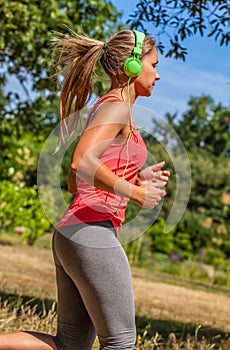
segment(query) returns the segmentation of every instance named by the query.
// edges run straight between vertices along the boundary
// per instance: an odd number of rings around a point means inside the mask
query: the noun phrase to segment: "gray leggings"
[[[108,221],[100,223],[83,224],[62,228],[54,232],[53,241],[53,253],[55,262],[58,293],[58,321],[57,334],[54,340],[58,350],[91,350],[97,333],[100,344],[100,349],[107,350],[111,349],[128,350],[134,348],[136,337],[134,302],[130,269],[128,261],[123,249],[116,236],[112,224]]]

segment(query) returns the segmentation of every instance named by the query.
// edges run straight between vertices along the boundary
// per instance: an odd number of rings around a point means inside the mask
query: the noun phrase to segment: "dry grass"
[[[206,327],[218,328],[226,332],[230,332],[230,325],[229,321],[230,309],[230,299],[228,296],[197,290],[188,289],[182,286],[176,286],[164,283],[148,281],[135,277],[133,281],[134,285],[136,304],[136,308],[138,315],[142,315],[162,320],[170,320],[175,322],[192,323]]]
[[[230,345],[227,340],[230,329],[229,317],[230,311],[230,299],[228,295],[202,290],[191,289],[184,286],[170,284],[146,279],[143,273],[138,274],[135,269],[133,280],[139,336],[136,350],[165,349],[185,349],[189,350],[230,349]],[[0,266],[0,290],[2,297],[0,313],[0,332],[7,332],[21,329],[42,331],[54,334],[56,329],[56,315],[53,302],[56,295],[54,269],[52,257],[50,250],[13,244],[15,245],[1,245]],[[25,304],[25,300],[28,300],[35,296],[40,303]],[[197,338],[203,334],[213,337],[212,341]],[[45,297],[47,300],[48,310],[41,302]],[[221,345],[221,339],[225,338],[225,342]],[[93,349],[98,349],[97,341]],[[198,333],[198,325],[202,326]],[[193,336],[188,336],[189,331]]]
[[[24,300],[18,298],[17,302],[12,304],[7,301],[1,303],[0,308],[0,333],[19,331],[36,331],[48,333],[55,334],[56,328],[56,318],[55,303],[53,303],[51,307],[48,311],[44,310],[38,311],[36,304],[33,308],[29,305],[21,303]]]

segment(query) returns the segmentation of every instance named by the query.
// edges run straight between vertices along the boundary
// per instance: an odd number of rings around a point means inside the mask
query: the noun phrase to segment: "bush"
[[[146,234],[151,237],[151,247],[153,252],[159,252],[168,254],[172,252],[174,247],[174,239],[173,237],[174,229],[169,231],[170,232],[164,232],[165,222],[163,218],[159,217],[158,217],[157,221],[146,231]]]
[[[220,249],[212,247],[206,247],[204,250],[204,263],[209,264],[215,267],[216,268],[224,267],[226,263],[225,255]]]
[[[0,204],[0,232],[15,232],[22,235],[22,239],[29,245],[33,245],[35,241],[51,228],[51,224],[47,219],[41,205],[36,188],[34,187],[26,187],[23,183],[15,184],[5,180],[0,183]]]

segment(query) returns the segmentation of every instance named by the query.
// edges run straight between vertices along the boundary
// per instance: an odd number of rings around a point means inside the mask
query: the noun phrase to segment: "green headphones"
[[[135,34],[135,46],[132,52],[132,54],[133,56],[128,58],[125,62],[123,68],[124,72],[127,76],[132,78],[137,76],[141,73],[142,69],[142,63],[139,58],[142,52],[142,46],[145,36],[145,34],[141,32],[134,30],[133,29],[133,33]]]

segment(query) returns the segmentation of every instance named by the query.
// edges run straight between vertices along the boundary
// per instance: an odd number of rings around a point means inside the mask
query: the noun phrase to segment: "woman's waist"
[[[81,208],[92,208],[92,209],[102,213],[113,212],[118,208],[127,206],[128,198],[123,197],[119,196],[114,193],[109,192],[101,190],[82,181],[81,182],[78,187],[78,192],[75,197],[71,205],[70,204],[70,209],[76,208],[74,209],[78,210]]]

